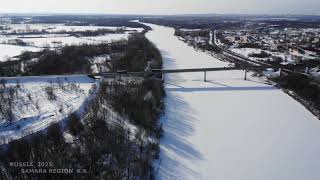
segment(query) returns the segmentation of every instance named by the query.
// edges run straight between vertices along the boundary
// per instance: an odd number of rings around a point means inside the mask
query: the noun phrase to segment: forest
[[[152,164],[153,160],[159,158],[159,139],[162,135],[162,126],[158,120],[164,109],[163,99],[165,95],[162,82],[148,77],[124,77],[119,79],[101,78],[99,86],[95,87],[98,91],[92,90],[93,99],[85,103],[83,114],[73,113],[65,120],[60,123],[52,124],[49,128],[19,140],[12,141],[8,144],[1,146],[0,157],[0,179],[16,180],[70,179],[154,179],[155,171]],[[141,34],[135,34],[130,37],[127,42],[117,46],[98,45],[68,46],[63,48],[59,51],[46,50],[40,53],[23,54],[20,58],[20,62],[30,58],[38,57],[39,61],[31,64],[23,74],[28,75],[60,74],[71,73],[87,73],[89,65],[83,57],[98,55],[107,53],[111,50],[121,51],[124,55],[115,61],[109,62],[113,71],[124,70],[143,70],[151,63],[154,68],[162,68],[162,58],[158,49]],[[36,164],[31,167],[11,166],[12,162],[33,162]],[[57,98],[53,88],[46,88],[47,98],[53,101]],[[72,169],[66,173],[34,173],[40,171],[50,172],[57,169]],[[4,97],[9,104],[11,95],[9,94]],[[87,173],[77,173],[77,169],[84,169]],[[14,94],[17,86],[9,90]],[[4,84],[0,89],[7,90]],[[65,138],[66,134],[70,137]],[[44,162],[39,164],[36,162]]]

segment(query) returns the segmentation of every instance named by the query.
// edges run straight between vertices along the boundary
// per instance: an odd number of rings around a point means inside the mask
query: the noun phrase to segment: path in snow
[[[170,75],[166,76],[166,90],[167,94],[166,103],[166,113],[163,118],[165,135],[161,142],[161,164],[157,179],[193,179],[198,180],[202,179],[235,180],[315,180],[320,179],[320,122],[300,104],[280,90],[256,81],[252,76],[248,82],[243,80],[244,73],[240,71],[229,71],[225,72],[208,72],[208,82],[203,82],[203,73],[191,73]],[[188,68],[226,66],[227,64],[217,60],[205,53],[195,51],[173,36],[174,29],[154,25],[150,25],[154,30],[147,33],[147,37],[158,46],[162,53],[164,60],[164,68],[170,69],[177,68]]]

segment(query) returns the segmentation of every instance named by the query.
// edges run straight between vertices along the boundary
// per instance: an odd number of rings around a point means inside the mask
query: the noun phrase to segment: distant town
[[[210,27],[206,24],[197,28],[180,28],[176,25],[176,35],[178,36],[189,45],[198,48],[206,50],[211,50],[211,43],[242,56],[258,61],[267,62],[274,65],[293,66],[301,71],[320,78],[320,70],[318,64],[320,57],[320,25],[314,22],[301,22],[298,20],[285,19],[285,21],[263,20],[239,20],[221,22],[216,28],[213,23],[212,27]]]

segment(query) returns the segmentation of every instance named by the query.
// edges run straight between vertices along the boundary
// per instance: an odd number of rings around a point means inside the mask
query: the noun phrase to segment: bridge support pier
[[[207,78],[206,77],[207,71],[204,71],[204,82],[207,82]]]

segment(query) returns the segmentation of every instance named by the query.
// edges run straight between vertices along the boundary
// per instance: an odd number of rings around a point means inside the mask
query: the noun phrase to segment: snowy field
[[[123,27],[105,26],[69,26],[62,24],[13,24],[9,25],[6,25],[11,29],[7,30],[5,30],[2,32],[9,33],[15,30],[16,31],[22,31],[29,30],[27,31],[37,30],[41,31],[43,30],[47,31],[51,33],[55,33],[64,31],[66,32],[93,31],[101,29],[105,29],[116,30]],[[143,28],[134,28],[124,27],[124,28],[125,30],[141,32],[143,31]]]
[[[161,141],[160,162],[156,162],[156,166],[159,166],[157,179],[174,180],[194,179],[201,180],[215,179],[224,180],[315,180],[320,179],[320,160],[319,156],[320,144],[320,121],[300,104],[279,89],[264,83],[253,77],[244,82],[244,71],[227,71],[225,72],[208,72],[208,82],[203,82],[203,73],[191,73],[170,75],[166,76],[166,112],[162,118],[164,133],[164,137]],[[205,53],[196,51],[173,36],[174,29],[154,25],[150,25],[154,30],[147,33],[147,37],[158,46],[163,56],[165,69],[183,68],[214,67],[228,66],[228,64],[215,59]]]
[[[42,50],[44,48],[57,48],[68,45],[95,44],[106,43],[111,42],[116,40],[127,39],[131,33],[136,32],[142,32],[143,28],[114,27],[106,26],[68,26],[61,24],[14,24],[12,25],[7,25],[9,28],[9,30],[0,31],[0,61],[6,61],[11,58],[20,54],[25,51],[33,51],[33,52]],[[120,28],[126,31],[124,33],[106,34],[97,36],[87,37],[86,36],[80,37],[70,36],[69,32],[89,31],[93,31],[102,29],[116,30]],[[19,33],[30,32],[34,31],[45,31],[52,34],[20,35],[6,35],[6,33],[10,33],[15,32]],[[11,42],[16,40],[21,40],[25,43],[27,43],[27,46],[10,45],[6,42]]]
[[[11,58],[15,56],[19,55],[23,52],[26,51],[30,51],[35,52],[40,50],[39,48],[31,47],[16,46],[12,45],[0,44],[0,62],[2,61],[6,61]]]
[[[123,34],[108,34],[99,36],[91,37],[80,37],[68,36],[64,36],[50,37],[52,36],[47,37],[29,38],[23,38],[23,41],[29,44],[38,48],[55,47],[70,45],[92,44],[108,43],[114,40],[127,39],[129,35],[130,34],[125,33]]]
[[[203,29],[191,29],[181,28],[183,29],[179,29],[179,30],[188,32],[197,31],[201,31]]]
[[[97,82],[86,76],[77,75],[73,76],[55,76],[33,77],[5,78],[6,82],[6,87],[17,87],[17,81],[20,87],[17,90],[17,94],[13,101],[13,116],[12,123],[8,122],[7,120],[0,116],[0,144],[9,142],[9,141],[23,137],[46,128],[50,125],[66,118],[71,112],[81,112],[83,107],[84,102],[90,98],[90,91]],[[47,88],[52,88],[55,97],[50,99],[47,92]]]

